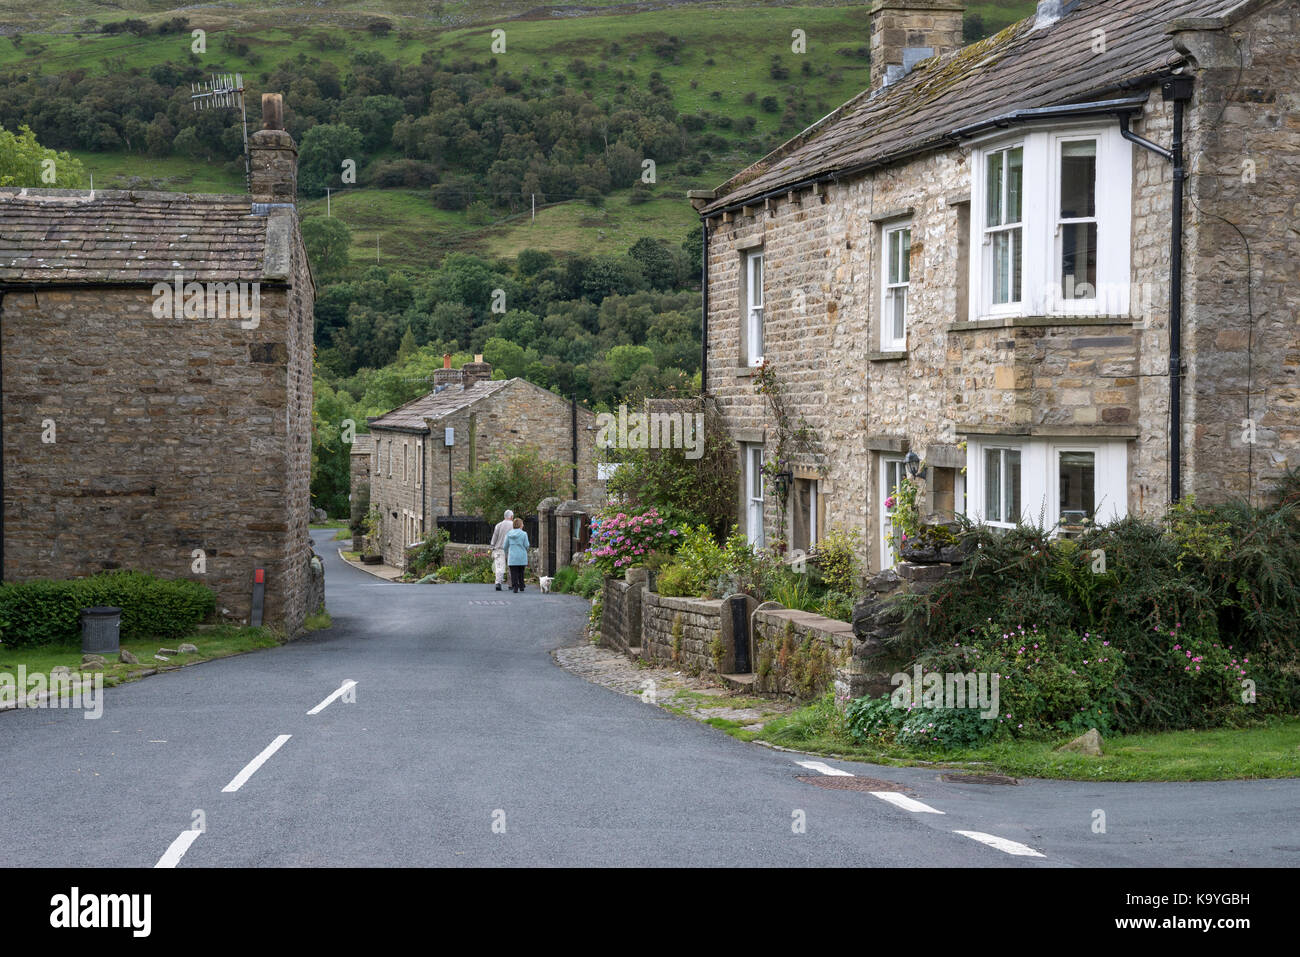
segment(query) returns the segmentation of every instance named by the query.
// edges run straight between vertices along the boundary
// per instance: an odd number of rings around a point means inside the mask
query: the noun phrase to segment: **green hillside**
[[[612,189],[598,208],[566,195],[551,195],[532,219],[531,210],[493,208],[489,216],[435,208],[423,190],[374,189],[363,174],[349,196],[336,192],[330,209],[354,228],[354,260],[374,263],[377,238],[380,263],[419,267],[454,249],[507,257],[529,246],[561,253],[601,248],[620,253],[645,234],[677,242],[695,220],[683,197],[686,189],[711,187],[866,86],[869,4],[833,6],[679,2],[666,9],[625,12],[631,4],[587,3],[581,8],[547,7],[543,17],[532,2],[444,3],[357,0],[321,6],[253,0],[172,8],[165,0],[125,0],[86,17],[86,4],[58,1],[38,7],[0,0],[0,23],[9,25],[0,41],[0,76],[131,75],[178,63],[209,73],[240,72],[246,79],[254,128],[257,97],[277,73],[292,77],[297,64],[333,62],[344,76],[359,53],[412,67],[431,56],[452,63],[494,64],[496,77],[549,77],[598,100],[614,99],[653,82],[670,91],[671,108],[689,119],[688,135],[708,143],[684,162],[659,162],[649,202],[632,205],[632,189]],[[101,188],[125,187],[237,192],[244,186],[237,148],[205,155],[142,156],[138,151],[79,149],[38,126],[42,141],[78,156]],[[145,36],[96,34],[103,24],[135,17],[157,26],[175,16],[188,18],[187,32]],[[1033,8],[1032,0],[970,5],[968,20],[980,18],[986,33]],[[493,53],[491,28],[459,25],[491,21],[504,32],[505,52]],[[189,28],[207,29],[207,52],[191,56]],[[324,214],[323,196],[304,196],[304,216]],[[791,32],[799,28],[808,36],[805,54],[791,52]],[[385,34],[365,27],[378,18],[397,25]],[[291,112],[296,92],[284,89]]]

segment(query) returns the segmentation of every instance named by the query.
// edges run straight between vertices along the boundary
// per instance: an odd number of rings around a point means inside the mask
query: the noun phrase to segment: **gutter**
[[[702,232],[702,325],[701,348],[701,395],[708,395],[708,349],[709,327],[709,244],[710,230],[708,218],[701,216]]]

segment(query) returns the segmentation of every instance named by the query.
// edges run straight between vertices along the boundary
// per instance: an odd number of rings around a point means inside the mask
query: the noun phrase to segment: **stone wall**
[[[643,625],[642,608],[646,577],[644,569],[629,569],[627,581],[610,577],[604,579],[601,609],[600,644],[626,652],[643,647],[642,629]]]
[[[309,512],[312,321],[312,285],[295,227],[290,284],[262,282],[259,327],[246,331],[235,318],[155,318],[151,287],[73,287],[3,292],[4,580],[78,577],[111,568],[136,568],[163,576],[193,578],[215,589],[220,614],[238,622],[249,618],[255,567],[266,569],[265,621],[295,632],[305,615],[310,553]],[[203,550],[203,572],[195,571],[195,550]]]
[[[757,610],[754,615],[752,640],[756,662],[754,691],[763,693],[787,695],[801,699],[815,699],[833,686],[837,673],[846,668],[852,655],[854,634],[851,624],[800,611],[782,608]]]
[[[716,655],[720,652],[724,653],[722,631],[722,601],[693,598],[666,597],[647,589],[643,591],[641,614],[642,618],[642,657],[653,662],[671,663],[694,673],[717,672]]]
[[[1174,43],[1190,52],[1197,67],[1194,97],[1187,107],[1188,200],[1186,205],[1185,286],[1185,488],[1207,502],[1252,496],[1256,504],[1267,498],[1288,467],[1300,466],[1300,299],[1295,280],[1296,264],[1300,259],[1300,234],[1296,233],[1300,108],[1300,4],[1294,0],[1256,4],[1251,13],[1228,28],[1215,29],[1213,22],[1194,23],[1174,34]]]

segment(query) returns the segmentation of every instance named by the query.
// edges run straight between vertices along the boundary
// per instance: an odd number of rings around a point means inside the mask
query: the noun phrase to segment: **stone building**
[[[1066,532],[1088,519],[1160,515],[1170,502],[1193,493],[1201,503],[1237,497],[1263,503],[1288,467],[1300,464],[1300,333],[1295,286],[1287,281],[1300,254],[1295,222],[1300,148],[1300,1],[1277,0],[1040,0],[1035,15],[985,40],[958,48],[963,4],[944,0],[877,0],[872,9],[872,87],[715,190],[690,194],[706,228],[705,390],[717,399],[744,463],[737,513],[751,540],[808,545],[833,524],[862,533],[871,570],[893,565],[889,499],[901,476],[924,461],[923,512],[1006,526],[1022,520]],[[777,405],[757,385],[779,389]]]
[[[565,477],[577,485],[577,499],[603,495],[597,476],[595,449],[595,416],[589,410],[521,378],[492,380],[492,367],[480,357],[458,369],[451,369],[448,355],[444,368],[435,372],[435,390],[369,422],[374,451],[370,466],[370,503],[380,516],[379,538],[386,565],[405,567],[405,547],[423,540],[435,527],[438,516],[461,515],[461,475],[528,446],[537,450],[542,459],[571,466]],[[353,479],[359,471],[354,456]]]
[[[296,146],[281,124],[279,96],[264,97],[264,127],[251,136],[251,195],[193,195],[157,192],[0,189],[0,312],[3,385],[3,580],[80,577],[113,568],[139,569],[167,577],[191,577],[215,589],[222,614],[234,620],[249,620],[256,570],[265,575],[264,621],[294,632],[308,613],[311,549],[308,534],[314,288],[294,209]]]

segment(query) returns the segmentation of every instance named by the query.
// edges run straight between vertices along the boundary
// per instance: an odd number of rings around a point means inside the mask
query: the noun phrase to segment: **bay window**
[[[1087,439],[1075,440],[1040,438],[971,437],[967,444],[967,514],[972,520],[997,527],[1012,527],[1021,522],[1043,526],[1054,534],[1070,534],[1090,523],[1106,524],[1127,515],[1127,439]]]
[[[974,151],[971,247],[982,251],[970,260],[970,320],[1006,316],[1127,315],[1129,310],[1132,197],[1132,146],[1121,137],[1117,125],[1073,125],[1051,129],[1023,130],[1014,140],[1001,133]]]

